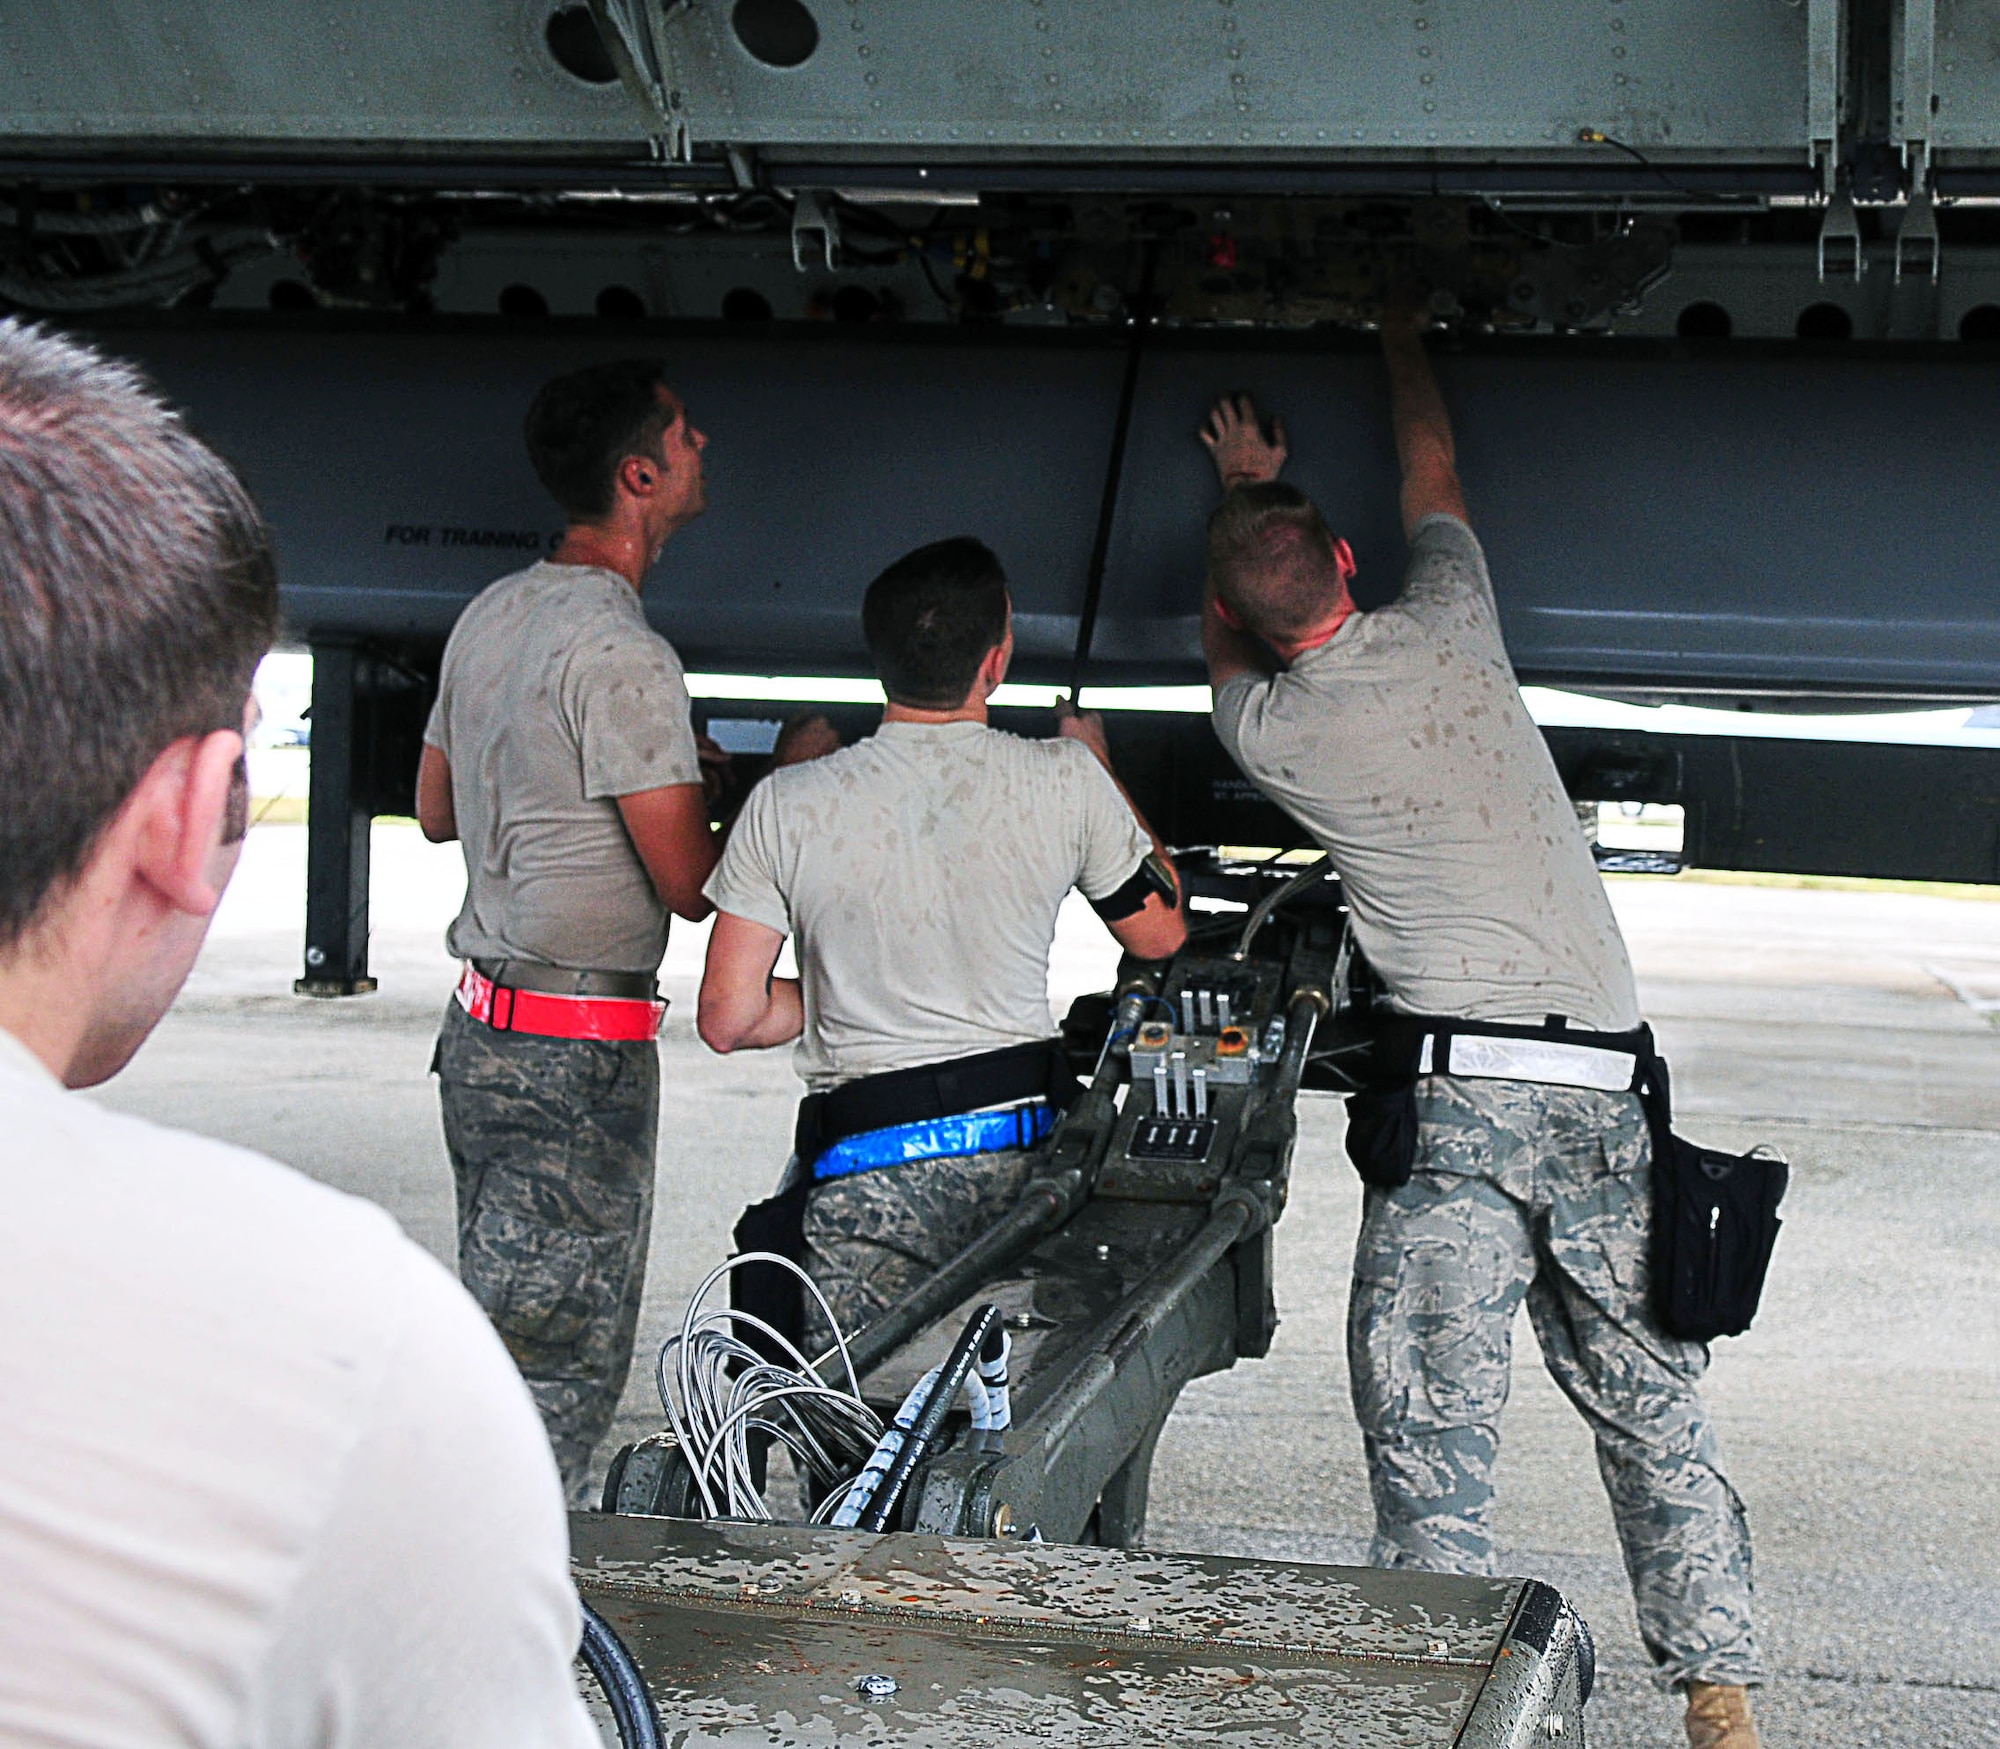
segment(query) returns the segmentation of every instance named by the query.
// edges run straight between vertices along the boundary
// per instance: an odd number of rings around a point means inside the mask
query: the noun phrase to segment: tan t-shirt
[[[616,797],[701,780],[683,669],[673,648],[648,626],[637,594],[621,576],[596,568],[540,563],[490,585],[463,611],[446,646],[438,699],[424,737],[450,761],[457,826],[469,873],[466,899],[445,940],[454,956],[485,959],[525,958],[567,968],[654,973],[665,951],[669,917],[626,831]]]
[[[17,1039],[0,1030],[0,1451],[0,1743],[94,1749],[600,1749],[571,1668],[580,1629],[560,1483],[533,1401],[490,1323],[451,1274],[402,1235],[383,1211],[239,1148],[111,1113],[61,1086]]]
[[[705,893],[717,909],[796,937],[806,1019],[794,1063],[816,1092],[856,1077],[948,1060],[1052,1035],[1047,969],[1059,906],[1073,887],[1095,900],[1113,892],[1135,873],[1152,843],[1113,782],[1088,749],[1071,739],[1027,740],[970,721],[938,725],[886,723],[872,736],[831,756],[774,771],[753,789]]]
[[[1390,607],[1353,615],[1333,638],[1274,677],[1240,676],[1219,690],[1213,711],[1217,733],[1241,769],[1328,849],[1345,888],[1357,942],[1401,1011],[1534,1025],[1554,1013],[1593,1030],[1628,1030],[1641,1018],[1630,963],[1601,878],[1545,743],[1520,697],[1504,644],[1483,554],[1472,532],[1454,517],[1432,516],[1416,530],[1402,593]]]

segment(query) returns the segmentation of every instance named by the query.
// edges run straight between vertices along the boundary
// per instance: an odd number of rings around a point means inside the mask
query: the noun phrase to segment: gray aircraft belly
[[[527,468],[520,422],[537,384],[562,368],[641,347],[660,355],[709,439],[710,513],[677,538],[647,592],[648,612],[693,664],[745,672],[865,671],[856,613],[867,579],[902,550],[952,533],[975,532],[997,547],[1015,583],[1023,676],[1066,674],[1101,508],[1125,362],[1123,346],[1065,336],[925,339],[814,332],[672,331],[636,342],[518,330],[290,332],[254,327],[108,330],[104,343],[143,361],[245,471],[277,530],[290,632],[437,639],[482,584],[546,552],[561,519]],[[2000,440],[2000,364],[1958,358],[1627,350],[1478,352],[1441,361],[1475,526],[1487,545],[1512,657],[1523,676],[1582,685],[2000,693],[2000,511],[1989,483]],[[1367,351],[1165,338],[1144,353],[1116,501],[1091,673],[1100,682],[1198,679],[1196,611],[1213,474],[1192,433],[1217,393],[1249,388],[1286,417],[1296,459],[1290,471],[1356,546],[1364,603],[1393,591],[1403,559],[1380,366]]]

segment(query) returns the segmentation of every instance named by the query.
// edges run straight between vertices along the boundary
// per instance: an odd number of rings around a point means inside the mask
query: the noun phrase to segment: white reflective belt
[[[1453,1076],[1513,1080],[1617,1092],[1632,1090],[1636,1058],[1631,1052],[1546,1040],[1453,1034],[1450,1041],[1449,1071]],[[1418,1064],[1419,1074],[1433,1073],[1435,1035],[1424,1036]]]

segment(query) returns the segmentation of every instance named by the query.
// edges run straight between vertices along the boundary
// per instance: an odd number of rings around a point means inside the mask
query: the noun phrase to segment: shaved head
[[[1325,621],[1343,602],[1345,585],[1333,537],[1317,508],[1305,494],[1289,484],[1274,481],[1232,488],[1211,518],[1208,533],[1208,569],[1217,597],[1245,628],[1266,639],[1282,641],[1297,637]]]

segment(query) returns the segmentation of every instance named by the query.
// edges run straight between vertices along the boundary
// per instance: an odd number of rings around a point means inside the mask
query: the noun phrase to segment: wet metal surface
[[[952,1744],[1077,1737],[1086,1731],[1109,1745],[1205,1742],[1407,1746],[1454,1743],[1486,1681],[1521,1593],[1520,1583],[1349,1570],[1220,1558],[582,1515],[572,1521],[578,1583],[640,1658],[673,1738],[680,1743]],[[866,1676],[894,1680],[895,1693],[871,1697],[860,1685]]]

